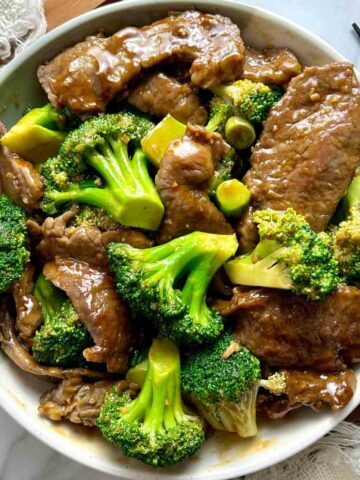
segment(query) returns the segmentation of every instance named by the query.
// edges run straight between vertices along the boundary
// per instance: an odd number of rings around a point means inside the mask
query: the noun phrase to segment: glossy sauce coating
[[[263,131],[250,159],[251,165],[243,180],[252,195],[251,208],[258,209],[269,208],[281,210],[291,207],[304,216],[315,231],[322,231],[326,227],[354,174],[360,158],[360,91],[351,63],[337,63],[319,67],[308,67],[291,81],[283,97],[271,111],[264,125]],[[243,244],[248,248],[254,241],[254,233],[249,226],[248,209],[241,219],[238,230]]]
[[[87,329],[95,342],[95,346],[85,349],[83,354],[87,361],[102,363],[106,361],[108,372],[122,372],[126,369],[128,357],[132,344],[133,333],[131,328],[128,308],[116,293],[114,281],[107,273],[95,269],[86,264],[71,259],[57,258],[54,262],[48,263],[44,266],[43,272],[47,279],[60,289],[64,290],[69,297],[80,319]]]
[[[205,88],[238,78],[242,70],[245,50],[238,27],[227,18],[219,15],[204,14],[196,11],[186,11],[180,14],[168,17],[143,28],[128,27],[107,38],[92,37],[60,54],[48,64],[40,67],[38,73],[39,80],[48,95],[51,102],[56,106],[67,106],[79,114],[93,113],[104,111],[106,105],[115,94],[126,88],[129,82],[143,70],[169,59],[190,63],[191,82],[195,85]]]
[[[360,289],[349,286],[341,286],[337,292],[329,295],[322,301],[308,301],[303,297],[294,295],[288,292],[274,289],[237,289],[231,301],[215,301],[215,305],[224,316],[232,316],[236,321],[234,334],[237,339],[262,361],[271,366],[282,367],[311,368],[321,372],[328,370],[333,371],[340,371],[346,369],[346,362],[353,363],[360,359]]]
[[[296,369],[281,370],[285,375],[287,383],[286,394],[279,397],[265,393],[260,394],[258,400],[258,410],[265,412],[270,418],[275,419],[281,418],[289,412],[302,406],[307,406],[317,410],[321,409],[324,404],[328,404],[333,410],[340,409],[346,406],[353,396],[356,386],[356,377],[352,371],[348,370],[338,373],[324,372],[326,373],[319,373],[311,371],[304,371]]]

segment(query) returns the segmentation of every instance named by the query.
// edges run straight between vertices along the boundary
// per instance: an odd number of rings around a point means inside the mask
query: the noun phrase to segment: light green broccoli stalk
[[[223,319],[217,310],[208,307],[206,302],[207,290],[213,276],[226,260],[235,254],[238,245],[235,235],[219,235],[200,232],[193,232],[162,245],[144,249],[138,249],[123,243],[111,243],[108,249],[110,267],[115,275],[117,288],[120,294],[129,304],[132,310],[153,322],[159,331],[181,344],[199,344],[212,341],[220,335],[223,329]]]
[[[148,365],[145,379],[139,395],[133,399],[129,391],[120,395],[115,391],[106,394],[97,422],[100,431],[109,442],[122,449],[123,453],[154,467],[160,467],[177,463],[184,460],[188,457],[194,455],[204,441],[204,424],[201,418],[190,413],[182,402],[180,387],[180,356],[177,346],[167,338],[156,338],[153,342],[148,354]]]
[[[12,151],[17,153],[25,159],[35,163],[41,163],[51,156],[56,155],[61,143],[65,137],[65,116],[62,112],[55,109],[50,103],[42,107],[32,109],[21,118],[17,122],[0,140],[1,143]]]
[[[255,212],[253,218],[258,227],[260,241],[252,252],[241,256],[227,263],[225,269],[230,279],[234,284],[284,289],[293,291],[296,295],[305,295],[312,300],[318,300],[336,290],[339,282],[338,265],[328,245],[311,228],[302,215],[298,215],[292,208],[282,212],[267,209]]]
[[[233,337],[231,333],[224,333],[215,343],[200,350],[192,352],[184,361],[182,367],[181,379],[182,391],[213,428],[237,433],[240,437],[248,437],[256,435],[257,431],[256,420],[256,401],[259,386],[270,389],[274,394],[280,394],[284,392],[286,387],[286,382],[283,375],[278,375],[266,380],[261,380],[260,362],[250,351],[240,345]]]
[[[153,126],[152,122],[143,117],[130,113],[124,112],[117,114],[104,114],[85,122],[77,129],[68,134],[59,151],[59,156],[49,159],[43,166],[41,172],[44,178],[45,192],[41,207],[48,214],[56,214],[64,204],[79,202],[103,209],[116,221],[124,225],[152,230],[156,230],[159,226],[164,212],[164,208],[149,173],[146,157],[140,146],[140,141]]]

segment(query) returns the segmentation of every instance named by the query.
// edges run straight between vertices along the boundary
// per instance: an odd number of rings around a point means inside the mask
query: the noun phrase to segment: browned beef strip
[[[34,375],[61,379],[71,377],[76,377],[103,378],[108,376],[107,372],[84,368],[77,368],[67,369],[63,368],[39,365],[19,340],[15,328],[15,319],[9,310],[9,306],[4,299],[0,304],[0,345],[5,354],[20,368],[25,371]]]
[[[80,377],[66,379],[43,394],[40,400],[39,413],[53,421],[58,421],[66,419],[73,423],[80,424],[90,427],[95,426],[105,394],[116,387],[119,394],[128,389],[136,395],[137,390],[137,386],[124,380],[102,380],[94,382],[87,382]]]
[[[353,176],[360,159],[360,90],[351,64],[346,63],[338,63],[319,67],[308,67],[299,75],[292,79],[286,92],[280,101],[271,111],[264,125],[264,129],[250,159],[251,168],[244,177],[244,182],[251,192],[252,196],[251,204],[252,208],[272,208],[280,211],[292,206],[298,213],[304,215],[314,230],[321,231],[326,227]],[[242,243],[252,243],[245,237],[249,231],[248,223],[241,220],[238,228]]]
[[[0,144],[0,188],[1,192],[6,193],[13,202],[29,210],[35,209],[39,207],[39,201],[43,194],[43,183],[40,175],[33,165],[16,154],[11,152],[5,147]],[[0,139],[6,132],[4,125],[0,122]]]
[[[107,103],[144,69],[154,66],[166,60],[173,59],[190,63],[191,80],[194,85],[207,88],[225,81],[231,81],[240,76],[245,50],[238,27],[227,18],[219,15],[204,14],[196,11],[186,11],[141,28],[128,27],[105,39],[93,37],[60,54],[48,64],[39,68],[38,77],[50,100],[56,107],[67,106],[80,115],[104,111]]]
[[[163,158],[155,180],[161,199],[165,207],[165,214],[158,233],[158,239],[160,243],[164,243],[174,238],[197,230],[211,233],[228,234],[233,233],[232,228],[223,215],[211,201],[208,196],[210,181],[214,172],[214,167],[223,154],[229,149],[220,135],[209,132],[202,128],[189,125],[185,137],[172,142]]]
[[[27,264],[21,278],[13,285],[12,290],[16,308],[16,329],[19,334],[19,336],[26,346],[31,347],[32,345],[32,341],[36,331],[43,321],[43,315],[39,304],[33,295],[34,287],[34,275],[35,267],[31,264]]]
[[[96,270],[88,265],[74,260],[57,257],[54,262],[48,263],[44,266],[43,273],[55,286],[66,292],[72,303],[81,321],[85,326],[94,340],[95,345],[84,350],[83,355],[87,361],[102,363],[106,362],[108,371],[122,373],[126,369],[128,357],[133,343],[133,330],[130,323],[130,313],[127,307],[117,294],[114,282],[110,275],[100,270]]]
[[[270,366],[306,368],[310,368],[320,371],[340,371],[346,368],[346,362],[357,362],[360,358],[360,289],[348,286],[341,286],[337,292],[328,296],[322,301],[309,301],[300,296],[296,296],[288,292],[268,289],[236,290],[231,302],[223,301],[216,301],[215,305],[224,316],[232,315],[236,320],[235,337],[254,354]]]
[[[302,69],[300,63],[292,52],[286,48],[277,48],[265,49],[260,51],[249,47],[247,47],[245,53],[245,60],[242,73],[241,78],[250,80],[256,82],[262,82],[266,84],[277,85],[283,85],[288,83],[292,78],[300,73]]]
[[[137,248],[145,248],[151,246],[151,241],[141,232],[134,229],[124,227],[118,223],[117,230],[101,232],[97,227],[88,226],[86,227],[76,227],[68,226],[68,224],[74,217],[78,211],[78,207],[73,207],[71,210],[55,218],[48,217],[41,226],[33,219],[27,220],[27,226],[33,241],[37,245],[36,252],[42,262],[47,262],[53,260],[56,256],[63,257],[70,257],[88,264],[96,268],[100,267],[104,269],[108,269],[108,262],[106,250],[107,245],[111,242],[125,242]]]
[[[286,394],[279,396],[272,395],[268,393],[259,393],[257,400],[257,409],[273,419],[282,418],[290,411],[303,406],[311,407],[315,410],[320,410],[324,404],[328,404],[333,410],[344,408],[349,402],[353,396],[356,386],[356,377],[352,371],[347,370],[337,373],[319,373],[311,371],[305,371],[294,369],[281,370],[285,374],[287,383]]]
[[[185,124],[189,122],[196,125],[204,125],[207,120],[207,112],[204,106],[202,106],[198,96],[189,85],[180,83],[176,80],[162,73],[154,73],[139,82],[131,91],[127,98],[128,102],[142,112],[149,113],[161,118],[169,114]]]

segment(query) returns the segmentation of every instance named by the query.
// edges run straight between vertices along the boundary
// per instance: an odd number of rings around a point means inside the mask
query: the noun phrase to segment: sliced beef
[[[233,316],[236,320],[235,335],[242,344],[263,361],[271,366],[286,367],[311,368],[320,371],[340,371],[345,369],[347,362],[357,362],[360,358],[360,290],[355,287],[343,286],[335,293],[328,296],[322,301],[308,301],[303,297],[273,289],[256,289],[245,291],[245,289],[236,289],[232,301],[216,301],[215,305],[224,316]]]
[[[176,80],[162,73],[154,73],[144,79],[137,84],[135,88],[131,90],[127,99],[129,103],[141,111],[161,118],[169,114],[185,124],[189,122],[196,125],[204,125],[207,120],[207,111],[201,104],[200,98],[198,96],[189,85],[180,83]]]
[[[233,233],[232,228],[223,215],[210,200],[208,194],[211,179],[214,173],[214,168],[220,158],[227,152],[229,148],[220,135],[209,132],[202,128],[189,125],[185,136],[172,142],[163,158],[155,180],[161,199],[165,207],[165,214],[158,233],[158,239],[160,243],[164,243],[174,238],[197,230],[210,233],[227,234]]]
[[[38,329],[43,321],[43,315],[39,304],[33,295],[34,289],[34,275],[35,267],[28,263],[21,277],[13,286],[12,291],[16,308],[16,329],[22,342],[24,342],[26,346],[31,347],[33,338],[37,329]]]
[[[72,259],[68,259],[57,257],[54,262],[47,263],[44,267],[43,272],[47,279],[51,281],[55,286],[65,291],[70,299],[81,321],[85,326],[94,340],[95,346],[85,349],[83,355],[87,361],[101,363],[105,362],[109,372],[124,372],[127,366],[127,360],[133,344],[133,331],[130,321],[130,311],[117,294],[112,277],[103,271],[97,270],[84,263],[78,262]]]
[[[123,90],[132,79],[139,75],[141,71],[171,59],[191,64],[190,72],[192,84],[205,88],[240,77],[245,50],[238,27],[227,18],[219,15],[204,14],[196,11],[186,11],[178,15],[174,15],[141,28],[128,27],[105,39],[92,37],[60,54],[46,65],[40,67],[38,73],[39,80],[48,95],[50,100],[56,107],[66,106],[78,114],[86,114],[104,111],[107,104],[115,94]]]
[[[315,410],[320,410],[324,404],[328,404],[333,410],[344,408],[349,402],[353,396],[356,386],[356,377],[352,371],[347,370],[337,373],[319,373],[311,371],[305,371],[294,369],[281,371],[285,374],[287,383],[286,394],[279,396],[272,395],[267,393],[260,393],[257,400],[257,409],[273,419],[282,418],[290,411],[303,406],[311,407]]]
[[[73,423],[80,424],[90,427],[95,426],[105,394],[116,387],[119,394],[126,390],[132,390],[136,395],[137,387],[135,385],[123,380],[104,380],[93,382],[87,382],[80,377],[64,380],[44,394],[40,398],[39,413],[53,421],[58,421],[66,419]]]
[[[271,111],[264,125],[264,129],[250,159],[251,168],[244,177],[244,182],[252,193],[251,208],[272,208],[280,211],[292,206],[298,213],[304,215],[315,231],[321,231],[326,227],[353,176],[360,159],[360,90],[351,64],[345,63],[337,63],[319,67],[309,67],[291,81],[285,94],[280,101]],[[239,225],[239,232],[243,243],[251,243],[246,237],[249,231],[248,223],[241,221]],[[248,211],[243,216],[248,217]]]
[[[35,209],[39,207],[39,201],[43,194],[43,184],[41,176],[33,165],[16,154],[11,152],[5,147],[0,144],[0,188],[1,192],[6,193],[13,202],[29,210]],[[0,122],[0,139],[6,132],[4,125]]]
[[[247,47],[245,53],[245,60],[242,73],[241,78],[250,80],[256,82],[262,82],[271,85],[283,85],[288,83],[292,78],[300,73],[302,69],[300,64],[295,55],[288,48],[277,48],[265,49],[260,51],[249,47]]]
[[[27,372],[34,375],[61,379],[71,377],[85,377],[98,379],[103,378],[108,376],[107,372],[84,368],[77,368],[69,369],[39,365],[20,341],[15,330],[15,321],[14,317],[10,312],[9,306],[4,299],[0,304],[0,344],[3,351],[18,367]]]
[[[56,256],[63,257],[70,257],[88,264],[97,268],[108,268],[108,263],[106,249],[107,245],[111,242],[124,242],[138,248],[145,248],[151,246],[151,241],[141,232],[134,229],[126,228],[119,224],[116,230],[103,232],[99,228],[90,226],[84,227],[73,227],[68,225],[78,211],[77,207],[55,218],[48,217],[41,226],[33,219],[27,220],[27,226],[33,241],[37,245],[36,252],[42,262],[52,261]]]

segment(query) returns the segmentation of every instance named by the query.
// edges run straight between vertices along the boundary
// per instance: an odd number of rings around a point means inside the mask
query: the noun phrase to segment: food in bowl
[[[275,419],[300,406],[344,408],[355,390],[355,377],[349,367],[358,359],[359,342],[359,184],[359,89],[351,64],[341,63],[303,69],[289,49],[273,49],[260,52],[244,46],[237,26],[223,16],[187,11],[139,29],[129,27],[108,38],[92,36],[39,68],[39,79],[52,103],[28,112],[2,137],[1,176],[3,194],[1,198],[3,243],[1,343],[3,350],[17,365],[32,374],[59,379],[59,383],[41,397],[39,412],[54,421],[65,419],[98,428],[105,438],[129,455],[155,467],[174,464],[194,455],[205,439],[205,428],[232,431],[243,437],[256,435],[256,409]]]

